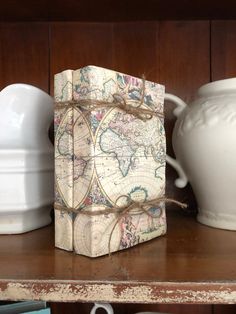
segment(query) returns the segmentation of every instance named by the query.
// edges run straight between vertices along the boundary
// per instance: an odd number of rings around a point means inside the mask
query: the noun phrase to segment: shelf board
[[[114,253],[111,257],[107,256],[92,259],[54,248],[54,231],[52,225],[38,230],[21,235],[0,235],[0,300],[22,300],[71,301],[92,302],[97,301],[130,303],[128,302],[150,303],[236,303],[236,232],[211,228],[197,223],[194,217],[179,210],[168,211],[168,231],[167,235],[124,251]]]
[[[236,17],[236,5],[234,0],[217,1],[213,0],[194,0],[190,1],[182,0],[177,1],[171,0],[146,0],[145,2],[138,0],[122,0],[118,1],[102,0],[98,1],[90,0],[57,0],[51,1],[43,0],[39,1],[21,0],[20,5],[18,0],[8,0],[1,3],[0,21],[73,21],[127,21],[169,19],[232,19]]]

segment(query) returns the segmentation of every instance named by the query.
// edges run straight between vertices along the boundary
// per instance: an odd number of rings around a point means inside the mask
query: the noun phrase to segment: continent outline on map
[[[58,147],[60,147],[59,141],[62,139],[62,134],[57,138],[63,128],[65,122],[71,118],[68,116],[72,115],[71,136],[71,140],[66,143],[68,146],[68,152],[55,156],[57,163],[57,159],[61,159],[65,161],[65,163],[67,158],[67,167],[72,169],[68,176],[68,182],[67,181],[68,188],[68,194],[74,194],[73,190],[75,189],[75,182],[84,176],[89,163],[91,163],[92,156],[80,156],[76,156],[74,149],[74,144],[73,140],[74,136],[74,130],[77,122],[80,118],[84,124],[85,122],[86,128],[87,133],[88,132],[89,136],[93,143],[94,143],[93,135],[90,129],[90,126],[86,118],[81,111],[77,108],[69,108],[64,114],[57,129],[55,137],[56,147],[56,152],[60,153]],[[60,187],[61,182],[59,176],[55,172],[56,186],[61,197],[63,201],[67,206],[71,207],[79,208],[83,202],[86,198],[90,190],[93,181],[94,173],[94,163],[92,160],[92,171],[91,175],[90,182],[86,191],[80,201],[74,207],[74,201],[76,200],[71,200],[71,206],[69,205],[70,201],[66,198],[70,197],[65,193],[63,193]],[[75,176],[75,167],[82,166],[81,172]],[[75,110],[78,115],[76,120],[74,120],[75,114]],[[87,161],[85,157],[89,158]],[[92,143],[88,143],[89,146]]]
[[[126,113],[120,109],[114,108],[107,111],[103,118],[100,122],[99,126],[96,131],[95,136],[95,152],[96,150],[96,146],[101,140],[101,134],[107,131],[106,123],[105,120],[109,119],[109,115],[111,122],[117,114],[124,115],[133,116]],[[143,151],[143,155],[139,157],[147,159],[152,157],[153,163],[157,163],[153,173],[153,178],[162,179],[164,185],[164,173],[162,170],[159,176],[157,176],[157,169],[165,168],[165,163],[161,164],[164,160],[162,161],[158,160],[154,155],[153,150],[154,152],[154,147],[149,147],[148,150],[150,151],[149,155],[145,145],[139,145],[140,147],[143,146],[144,150]],[[103,193],[108,198],[109,202],[115,205],[116,201],[112,200],[111,198],[104,188],[101,182],[101,178],[104,177],[99,174],[97,170],[96,161],[95,162],[95,175],[97,178],[98,183]],[[167,150],[166,149],[166,145],[163,126],[163,120],[158,117],[154,117],[157,121],[158,125],[163,129],[163,133],[160,135],[158,134],[160,138],[158,143],[163,147],[163,151]],[[128,175],[129,170],[133,165],[138,157],[135,156],[135,151],[132,151],[130,156],[127,157],[130,159],[130,165],[126,168],[127,172],[122,172],[119,161],[118,162],[118,166],[124,178]],[[114,159],[117,155],[115,151],[111,148],[110,152],[105,151],[100,147],[101,152],[104,151],[104,156],[101,157],[109,161],[109,158]],[[155,147],[156,151],[159,148]],[[127,194],[131,191],[127,191],[126,195]],[[107,155],[111,155],[109,156],[107,158]],[[160,192],[163,189],[161,188]],[[114,132],[114,128],[112,131]],[[131,146],[127,145],[129,147]],[[134,160],[131,159],[134,158]],[[158,131],[159,133],[159,128]]]

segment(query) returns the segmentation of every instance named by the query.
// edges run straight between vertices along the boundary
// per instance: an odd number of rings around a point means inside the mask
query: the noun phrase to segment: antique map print
[[[164,204],[158,204],[154,207],[147,208],[153,217],[141,212],[137,207],[120,219],[117,214],[107,213],[94,216],[86,213],[116,206],[126,206],[130,200],[144,202],[163,196],[165,192],[165,161],[166,151],[165,134],[162,117],[154,115],[151,119],[143,120],[118,108],[101,107],[90,110],[82,105],[81,100],[98,100],[113,103],[115,94],[119,94],[131,105],[135,106],[140,103],[144,91],[142,107],[163,114],[164,89],[162,85],[157,84],[113,71],[93,66],[89,66],[75,71],[69,70],[55,75],[55,100],[65,104],[55,110],[55,167],[56,203],[62,206],[75,209],[78,213],[56,210],[56,246],[88,256],[100,256],[108,253],[109,239],[112,231],[110,246],[111,252],[130,247],[165,233],[166,229],[166,221]],[[77,107],[68,105],[71,100],[80,102]]]

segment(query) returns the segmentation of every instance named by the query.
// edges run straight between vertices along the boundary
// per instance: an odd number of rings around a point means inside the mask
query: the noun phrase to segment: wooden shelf
[[[155,239],[149,242],[121,252],[95,259],[91,259],[54,248],[54,231],[52,226],[21,235],[0,236],[0,300],[21,300],[25,299],[55,301],[79,301],[92,302],[96,301],[132,303],[236,303],[236,252],[235,248],[236,238],[236,233],[212,228],[197,223],[194,217],[179,210],[173,211],[168,211],[168,235]]]
[[[22,0],[19,6],[18,0],[1,1],[0,21],[89,21],[133,21],[144,20],[148,21],[162,19],[232,19],[236,17],[236,6],[234,0],[217,1],[211,0],[194,0],[190,1],[182,0],[177,1],[173,0],[146,0],[145,2],[138,0],[122,0],[118,1],[102,0],[98,1],[92,0],[83,1],[83,0],[60,0],[48,1],[44,0],[38,1]]]

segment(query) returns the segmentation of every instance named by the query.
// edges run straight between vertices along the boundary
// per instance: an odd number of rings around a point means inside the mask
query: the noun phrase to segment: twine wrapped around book
[[[145,122],[146,121],[152,119],[153,115],[163,119],[163,113],[154,111],[150,109],[143,108],[145,93],[145,80],[143,77],[143,85],[141,89],[141,95],[140,100],[131,100],[127,101],[122,94],[116,93],[113,94],[113,102],[89,99],[90,100],[84,99],[55,102],[55,109],[68,108],[76,108],[79,106],[88,111],[89,112],[103,108],[115,108],[120,109],[129,114],[131,114],[137,118]],[[187,205],[176,200],[163,196],[149,201],[143,202],[137,202],[132,200],[125,195],[121,195],[116,201],[116,204],[121,197],[127,197],[127,205],[121,206],[116,205],[112,207],[107,207],[101,210],[80,210],[70,207],[62,206],[58,204],[54,204],[54,208],[61,211],[68,212],[73,212],[79,215],[95,216],[100,215],[110,214],[112,213],[118,215],[113,226],[110,233],[108,243],[108,251],[110,256],[110,249],[112,236],[116,226],[126,214],[130,213],[132,210],[136,209],[135,214],[140,214],[144,213],[153,218],[159,218],[154,214],[150,213],[150,212],[146,207],[156,206],[162,202],[167,203],[173,203],[183,208],[187,208]],[[161,216],[162,212],[161,210],[159,217]]]
[[[159,215],[152,214],[146,207],[152,207],[156,206],[161,203],[172,203],[177,205],[182,208],[186,208],[187,204],[178,201],[174,199],[165,197],[166,196],[159,197],[149,201],[143,202],[136,202],[129,198],[125,195],[122,195],[116,199],[116,204],[121,197],[126,197],[128,200],[128,204],[123,206],[114,205],[113,207],[107,207],[103,209],[99,210],[93,210],[95,211],[89,210],[80,210],[70,207],[62,206],[58,204],[54,203],[54,209],[66,212],[71,212],[76,213],[80,215],[95,216],[100,215],[111,214],[112,213],[117,215],[115,222],[112,228],[109,236],[108,245],[108,250],[110,256],[111,251],[110,249],[112,236],[116,226],[126,214],[130,213],[132,210],[136,209],[135,214],[140,214],[144,213],[152,218],[159,218],[162,214],[162,209]]]
[[[82,99],[76,100],[60,101],[55,103],[55,109],[66,108],[75,108],[80,106],[89,112],[103,108],[115,108],[120,109],[124,111],[129,114],[131,114],[142,121],[146,121],[152,119],[153,115],[158,117],[163,118],[163,113],[152,111],[154,110],[143,108],[142,105],[144,104],[145,90],[145,79],[143,79],[143,85],[141,89],[141,96],[140,100],[134,100],[126,101],[123,95],[119,93],[115,93],[111,96],[113,96],[113,102],[104,101],[93,99]]]

